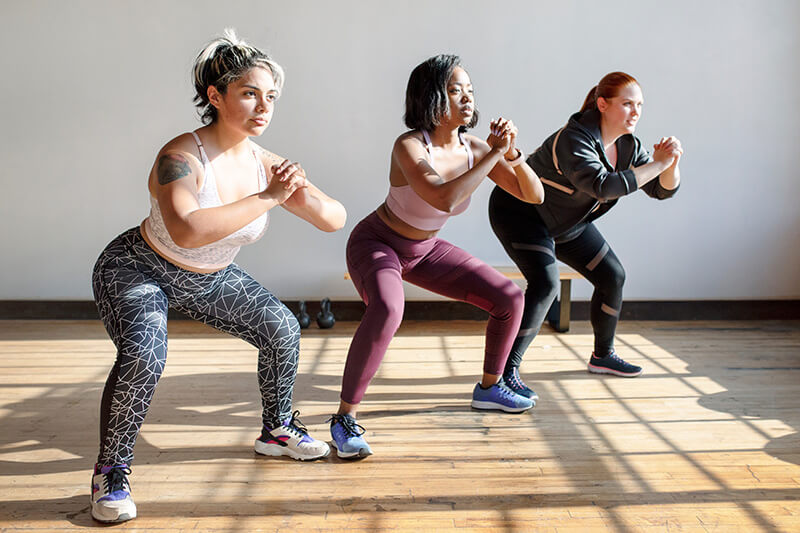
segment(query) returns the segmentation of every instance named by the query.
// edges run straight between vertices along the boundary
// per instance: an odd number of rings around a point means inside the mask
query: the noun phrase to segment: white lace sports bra
[[[150,195],[151,210],[148,218],[144,220],[143,229],[148,242],[160,255],[181,265],[204,270],[219,270],[232,263],[241,246],[255,242],[262,237],[268,227],[268,212],[238,230],[215,242],[196,248],[183,248],[174,243],[166,228],[157,198]],[[195,132],[191,132],[197,144],[203,165],[204,181],[201,188],[197,193],[198,204],[200,208],[216,207],[223,205],[218,193],[215,174],[199,137]],[[254,150],[254,156],[257,162],[259,186],[262,191],[267,186],[267,177],[263,165]]]

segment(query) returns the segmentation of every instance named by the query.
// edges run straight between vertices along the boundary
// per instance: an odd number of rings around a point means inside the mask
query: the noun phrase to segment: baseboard
[[[662,320],[666,321],[689,320],[800,320],[800,300],[746,300],[722,301],[698,300],[694,301],[628,301],[623,304],[621,320]],[[94,301],[0,300],[0,319],[97,319],[98,315]],[[485,320],[488,314],[468,304],[455,301],[406,301],[404,318],[411,320]],[[334,301],[331,308],[338,321],[358,321],[362,317],[365,307],[361,301]],[[589,301],[572,301],[571,306],[571,320],[589,320]],[[319,302],[308,301],[307,309],[313,318],[319,310]],[[295,312],[299,309],[297,300],[286,300],[285,304]],[[187,319],[181,313],[170,310],[169,319]]]

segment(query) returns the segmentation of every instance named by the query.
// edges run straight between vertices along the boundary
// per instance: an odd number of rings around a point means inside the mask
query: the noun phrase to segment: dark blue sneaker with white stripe
[[[366,430],[356,422],[355,418],[348,414],[333,414],[329,420],[331,424],[330,428],[332,439],[331,445],[336,448],[338,457],[348,459],[355,459],[367,457],[373,453],[371,449],[362,436]]]
[[[473,397],[471,405],[474,409],[487,410],[499,410],[511,413],[519,413],[531,408],[534,404],[532,400],[518,394],[505,385],[502,379],[499,382],[487,388],[483,388],[480,383],[477,383],[473,391]]]
[[[529,388],[523,381],[519,373],[519,367],[513,367],[507,369],[503,375],[503,380],[507,387],[516,393],[527,398],[531,399],[534,405],[539,398],[536,392]]]
[[[299,411],[295,411],[290,418],[277,427],[271,429],[263,428],[261,435],[255,442],[254,447],[256,453],[268,456],[288,456],[294,459],[306,461],[313,460],[325,457],[331,452],[327,443],[314,439],[308,435],[307,428],[298,420]]]
[[[596,357],[593,351],[588,366],[589,373],[606,374],[610,374],[622,377],[636,377],[642,374],[642,368],[638,366],[628,363],[622,359],[614,351],[602,358]]]
[[[137,515],[137,510],[132,498],[128,476],[131,472],[129,466],[125,464],[110,466],[103,466],[96,463],[92,479],[91,514],[96,521],[107,523],[116,523],[134,519]]]

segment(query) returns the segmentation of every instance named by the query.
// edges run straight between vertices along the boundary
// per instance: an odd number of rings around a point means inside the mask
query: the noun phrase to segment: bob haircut
[[[252,68],[259,67],[267,69],[271,74],[279,95],[282,89],[284,80],[284,73],[282,67],[261,50],[249,45],[237,37],[233,29],[228,28],[224,30],[223,36],[208,43],[198,55],[195,61],[193,69],[193,81],[196,92],[193,101],[204,124],[211,124],[217,120],[217,110],[208,100],[208,88],[214,86],[221,94],[225,94],[228,85],[244,76]]]
[[[606,74],[597,85],[592,88],[587,95],[579,112],[584,112],[588,110],[597,108],[597,98],[602,97],[607,99],[617,96],[622,89],[629,85],[639,85],[638,81],[632,76],[624,72],[617,71]]]
[[[442,118],[449,116],[450,111],[447,90],[447,85],[456,67],[461,67],[461,59],[456,55],[448,55],[442,54],[430,58],[413,69],[409,79],[406,92],[404,122],[409,129],[433,131],[440,123]],[[480,116],[476,107],[471,120],[467,126],[463,126],[458,129],[463,131],[476,125]]]

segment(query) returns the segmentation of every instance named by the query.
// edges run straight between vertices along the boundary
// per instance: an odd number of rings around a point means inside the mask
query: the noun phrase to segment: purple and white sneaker
[[[105,523],[116,523],[134,519],[137,515],[137,510],[132,498],[130,486],[127,476],[131,473],[129,466],[125,464],[110,466],[95,464],[91,487],[92,492],[91,499],[91,515],[97,521]]]
[[[535,404],[532,400],[514,392],[501,379],[499,382],[485,389],[478,382],[473,391],[473,398],[471,404],[472,408],[482,410],[499,410],[511,413],[519,413],[531,408]]]
[[[298,419],[299,411],[295,411],[290,419],[286,420],[280,425],[272,429],[263,428],[261,435],[255,442],[254,448],[256,453],[268,456],[288,456],[296,460],[309,461],[325,457],[330,454],[330,447],[326,442],[317,440],[309,436],[306,428]]]

